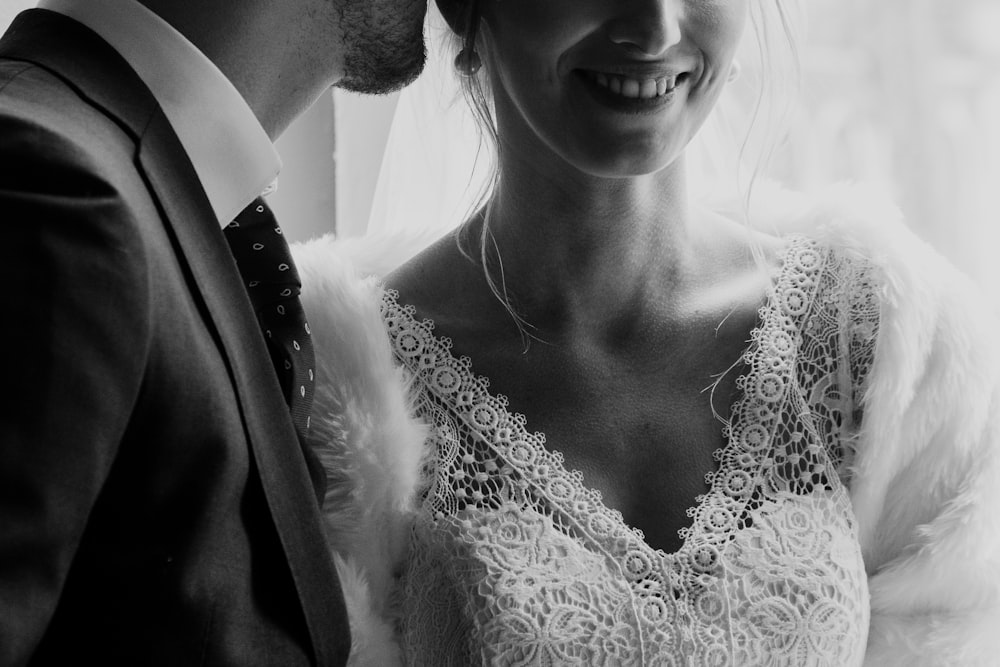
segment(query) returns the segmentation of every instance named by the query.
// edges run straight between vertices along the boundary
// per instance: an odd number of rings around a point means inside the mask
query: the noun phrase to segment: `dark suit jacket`
[[[56,13],[33,9],[19,16],[0,44],[0,383],[0,664],[257,665],[342,664],[350,640],[340,588],[324,542],[316,496],[264,343],[226,242],[188,158],[148,89],[120,56],[90,30]]]

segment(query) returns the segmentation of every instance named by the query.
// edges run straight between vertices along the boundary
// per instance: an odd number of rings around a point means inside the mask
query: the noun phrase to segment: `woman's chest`
[[[601,354],[545,350],[519,358],[490,359],[490,387],[507,398],[511,412],[524,415],[529,430],[544,434],[546,448],[559,452],[567,469],[581,472],[586,485],[600,493],[606,505],[622,513],[627,524],[641,530],[653,547],[674,550],[681,545],[678,531],[690,524],[689,510],[697,504],[697,498],[708,491],[706,476],[718,469],[717,453],[725,446],[724,427],[735,397],[737,372],[724,373],[743,350],[738,346],[726,346],[715,340],[716,344],[648,357],[644,363],[628,362]]]
[[[446,571],[436,573],[435,589],[455,591],[465,611],[473,645],[481,646],[483,663],[500,664],[530,647],[530,662],[645,665],[671,659],[679,664],[856,665],[863,654],[868,616],[865,576],[847,492],[836,476],[823,430],[801,402],[807,391],[790,386],[779,392],[786,376],[749,369],[727,425],[701,468],[700,491],[685,499],[656,492],[677,480],[643,460],[668,461],[689,472],[700,464],[678,462],[676,451],[692,452],[697,448],[638,446],[635,434],[622,448],[629,454],[595,452],[593,470],[578,473],[588,448],[570,449],[577,458],[565,454],[567,440],[588,434],[546,422],[547,440],[523,430],[523,420],[510,421],[470,393],[468,410],[439,441],[438,479],[413,546],[423,563],[448,563]],[[599,411],[590,431],[612,440],[633,411],[623,405]],[[677,539],[657,545],[641,519],[650,525],[671,524]],[[628,503],[645,504],[651,513],[620,514],[616,510]],[[674,433],[698,418],[680,411]],[[658,506],[673,503],[678,512],[671,516]],[[409,578],[416,591],[428,576]],[[647,450],[649,460],[636,456],[637,449]],[[632,394],[629,402],[643,402],[643,396]]]

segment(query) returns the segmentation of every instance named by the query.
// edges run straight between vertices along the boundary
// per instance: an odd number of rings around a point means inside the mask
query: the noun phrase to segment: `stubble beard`
[[[401,12],[397,6],[389,7],[387,0],[354,0],[345,4],[341,20],[345,46],[344,53],[344,76],[335,86],[353,92],[376,95],[391,93],[411,83],[422,72],[426,59],[426,50],[424,42],[422,12],[418,18],[413,12]]]

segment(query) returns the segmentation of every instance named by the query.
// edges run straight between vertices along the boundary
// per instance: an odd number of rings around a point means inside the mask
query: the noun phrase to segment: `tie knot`
[[[235,220],[225,227],[227,235],[232,232],[243,233],[252,230],[262,231],[268,229],[277,235],[281,236],[281,231],[271,210],[262,197],[257,197],[237,215]]]
[[[288,245],[273,214],[262,198],[257,198],[223,230],[256,311],[278,305],[289,299],[297,299],[301,290],[301,283],[293,262]]]

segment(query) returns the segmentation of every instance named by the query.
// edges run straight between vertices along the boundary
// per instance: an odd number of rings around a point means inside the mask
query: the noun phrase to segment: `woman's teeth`
[[[676,85],[676,76],[640,80],[627,77],[597,72],[590,72],[590,79],[600,86],[624,97],[636,99],[650,99],[665,95],[673,90]]]

